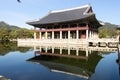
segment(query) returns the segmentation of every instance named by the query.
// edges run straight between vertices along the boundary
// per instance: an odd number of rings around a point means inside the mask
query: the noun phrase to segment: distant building
[[[98,38],[98,29],[101,25],[96,18],[94,13],[93,12],[92,8],[90,4],[89,4],[87,5],[86,5],[74,8],[67,9],[54,11],[50,11],[47,15],[42,18],[38,20],[32,21],[28,21],[27,24],[34,26],[34,40],[39,39],[39,41],[43,41],[44,44],[44,42],[46,43],[51,41],[52,42],[58,43],[56,42],[66,43],[71,42],[78,43],[82,41],[82,43],[89,39]],[[39,36],[36,36],[36,33],[39,33]]]

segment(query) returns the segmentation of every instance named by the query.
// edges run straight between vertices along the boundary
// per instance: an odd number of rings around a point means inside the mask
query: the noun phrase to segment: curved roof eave
[[[74,8],[66,9],[62,10],[54,11],[49,12],[47,15],[40,19],[36,21],[31,21],[26,23],[32,25],[37,25],[40,24],[38,25],[47,24],[57,23],[68,22],[78,20],[85,18],[90,16],[88,12],[87,14],[87,12],[90,8],[91,7],[89,3],[88,5],[86,5]]]
[[[91,17],[96,14],[93,14],[95,13],[88,15],[85,17],[78,19],[70,20],[66,21],[62,21],[49,23],[38,23],[38,21],[37,21],[34,23],[27,23],[27,24],[35,26],[38,25],[46,25],[55,24],[68,23],[78,21],[80,21]]]

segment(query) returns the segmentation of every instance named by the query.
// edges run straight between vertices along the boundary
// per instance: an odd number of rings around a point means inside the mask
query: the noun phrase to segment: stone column
[[[70,48],[68,48],[68,55],[70,55]]]
[[[36,46],[34,46],[34,51],[36,51]]]
[[[54,47],[52,47],[52,53],[54,53]]]
[[[62,48],[60,46],[60,54],[62,54]]]
[[[79,52],[77,48],[76,51],[76,56],[79,56]]]
[[[86,49],[86,57],[88,57],[88,49]]]

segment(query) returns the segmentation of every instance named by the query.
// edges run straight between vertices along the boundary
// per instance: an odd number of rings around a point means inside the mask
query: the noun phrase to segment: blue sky
[[[34,27],[28,25],[25,23],[26,21],[38,19],[42,17],[47,14],[50,10],[58,10],[65,9],[69,8],[76,7],[88,4],[89,3],[90,3],[92,7],[97,19],[105,22],[109,22],[115,24],[120,25],[120,0],[21,0],[21,3],[18,3],[17,0],[0,0],[1,1],[0,4],[0,21],[4,21],[8,23],[9,24],[19,26],[23,28],[28,28],[30,29]]]

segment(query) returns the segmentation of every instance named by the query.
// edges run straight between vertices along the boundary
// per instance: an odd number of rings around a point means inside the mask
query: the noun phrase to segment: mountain
[[[13,30],[19,29],[21,28],[17,26],[11,25],[8,24],[3,21],[1,21],[0,24],[0,28],[5,28]]]
[[[107,22],[99,22],[102,23],[103,27],[102,25],[99,29],[99,37],[102,38],[116,38],[117,34],[118,36],[118,30],[117,32],[118,28],[118,25],[109,23]]]
[[[118,25],[107,22],[100,21],[98,22],[104,26],[101,26],[105,28],[108,27],[106,28],[113,27],[117,28],[118,26]]]
[[[116,30],[118,27],[118,25],[106,22],[100,21],[98,22],[103,25],[99,28],[99,30],[101,29],[110,30],[108,31]]]

